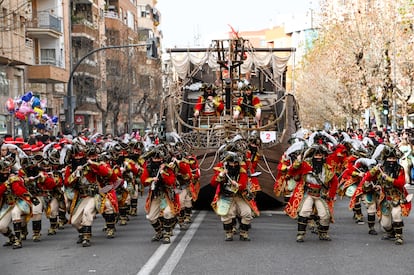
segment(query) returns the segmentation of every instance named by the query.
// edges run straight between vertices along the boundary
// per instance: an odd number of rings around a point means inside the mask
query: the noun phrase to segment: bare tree
[[[397,88],[397,84],[402,83],[396,78],[397,72],[406,78],[406,86],[411,85],[413,73],[409,59],[397,63],[399,56],[412,57],[412,47],[407,45],[410,40],[406,37],[412,37],[412,28],[408,21],[403,19],[411,8],[409,0],[389,1],[370,1],[366,0],[347,7],[339,17],[326,13],[317,39],[312,50],[306,56],[302,69],[302,74],[307,76],[298,80],[298,94],[308,94],[305,88],[312,87],[312,100],[305,96],[299,97],[303,100],[307,99],[306,106],[312,106],[311,111],[301,108],[306,114],[301,118],[314,119],[310,114],[330,114],[330,112],[336,112],[334,116],[342,118],[347,122],[345,126],[353,126],[362,125],[362,113],[368,109],[374,114],[377,124],[383,124],[388,116],[381,115],[383,99],[395,103],[399,98],[395,97],[397,90],[399,95],[407,95],[403,98],[408,101],[411,90],[404,93]],[[307,123],[313,125],[320,123],[316,116],[314,120]],[[335,117],[330,117],[327,121],[335,123]],[[328,105],[321,105],[321,101],[325,101]],[[391,118],[396,119],[396,114]]]

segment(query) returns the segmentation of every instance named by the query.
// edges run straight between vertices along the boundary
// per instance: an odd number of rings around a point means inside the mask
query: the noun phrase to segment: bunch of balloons
[[[30,125],[32,125],[39,129],[51,130],[55,127],[58,122],[58,116],[50,116],[44,113],[46,109],[47,105],[47,100],[43,99],[41,100],[40,98],[33,95],[32,90],[22,96],[14,99],[10,98],[6,101],[6,109],[10,114],[14,114],[15,118],[22,121],[29,121]]]

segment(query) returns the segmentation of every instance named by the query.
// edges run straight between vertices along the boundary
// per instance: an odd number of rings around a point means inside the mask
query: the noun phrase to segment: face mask
[[[396,161],[385,161],[384,164],[384,172],[388,175],[394,178],[396,178],[398,175],[398,165]]]
[[[85,158],[80,158],[82,159],[73,159],[72,162],[72,169],[76,169],[78,166],[82,166],[83,165],[87,163],[85,162],[87,162]]]
[[[161,163],[160,161],[152,161],[150,164],[151,169],[158,169],[160,167]]]
[[[0,173],[0,182],[5,182],[8,178],[10,174],[8,173]]]
[[[226,168],[228,171],[228,175],[232,178],[236,177],[239,173],[240,169],[240,165],[237,165],[233,166],[227,165]]]
[[[153,177],[157,176],[159,168],[161,164],[161,162],[159,161],[152,161],[149,163],[148,170],[148,171],[151,177]]]
[[[118,156],[120,157],[116,160],[116,164],[120,166],[124,164],[123,163],[125,159],[125,157],[123,156]]]
[[[34,177],[38,175],[40,170],[37,166],[31,166],[33,167],[29,167],[27,170],[27,175],[30,177]]]
[[[313,171],[317,174],[321,173],[322,172],[323,164],[323,159],[319,158],[312,158],[312,163]]]

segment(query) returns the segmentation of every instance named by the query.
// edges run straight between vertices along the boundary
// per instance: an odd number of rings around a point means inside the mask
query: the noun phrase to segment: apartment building
[[[151,37],[159,37],[156,28],[159,18],[159,14],[154,7],[157,1],[117,0],[95,0],[93,1],[78,1],[72,5],[72,59],[75,63],[92,50],[102,47],[123,46],[122,48],[106,49],[89,56],[77,69],[73,79],[73,90],[76,98],[75,119],[74,123],[77,130],[84,128],[94,129],[100,132],[110,132],[117,135],[136,129],[145,129],[151,122],[148,112],[142,112],[142,105],[146,104],[145,99],[156,95],[160,89],[157,85],[150,85],[155,81],[156,83],[161,81],[159,62],[146,59],[146,40]]]
[[[67,83],[70,70],[69,47],[69,36],[70,32],[69,25],[69,21],[67,16],[69,7],[64,0],[33,0],[27,16],[26,31],[26,41],[32,45],[33,49],[33,62],[26,67],[25,91],[33,91],[34,95],[38,95],[42,99],[46,99],[47,103],[45,113],[51,116],[56,115],[64,122],[64,114],[63,105],[66,94],[65,84]],[[54,133],[58,133],[59,125],[56,126]]]
[[[104,0],[81,0],[77,1],[71,1],[70,6],[71,36],[71,55],[73,75],[71,86],[71,90],[68,94],[69,108],[73,108],[74,113],[72,119],[69,116],[66,124],[77,132],[85,128],[94,129],[99,132],[103,132],[102,121],[102,114],[106,109],[106,93],[105,86],[106,78],[104,53],[100,52],[89,54],[93,50],[106,46],[104,10],[106,4]]]
[[[25,90],[26,66],[34,64],[35,60],[34,50],[36,45],[32,39],[26,36],[26,25],[31,21],[32,5],[28,1],[22,0],[4,0],[0,6],[0,95],[0,102],[6,103],[8,98],[15,98],[23,94]],[[14,122],[14,116],[4,108],[0,108],[0,135],[15,129],[12,125]],[[15,125],[20,126],[18,120]]]
[[[148,99],[157,95],[161,89],[160,60],[149,60],[146,56],[146,42],[148,38],[156,38],[159,46],[161,34],[156,30],[160,20],[160,13],[155,9],[156,1],[138,0],[5,0],[0,2],[0,101],[5,103],[10,98],[17,99],[30,90],[47,103],[44,112],[50,116],[59,116],[59,122],[52,134],[56,134],[67,127],[76,131],[86,128],[93,129],[98,132],[112,132],[129,131],[133,128],[143,129],[156,120],[148,111]],[[35,129],[27,122],[18,120],[4,108],[0,108],[0,134],[8,133],[15,134],[23,132],[27,134]],[[91,55],[90,52],[104,47],[130,44],[143,44],[139,47],[129,47],[113,50],[99,50]],[[68,108],[73,108],[74,117],[72,122],[68,114]],[[127,74],[115,69],[126,66]],[[72,71],[73,75],[70,92],[68,82]],[[112,104],[117,98],[122,98],[117,106]]]

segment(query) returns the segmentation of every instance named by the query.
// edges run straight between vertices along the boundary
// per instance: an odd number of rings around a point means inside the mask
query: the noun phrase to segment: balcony
[[[52,65],[34,65],[28,67],[28,76],[29,82],[36,83],[67,83],[69,76],[69,71]]]
[[[118,13],[118,12],[112,10],[108,10],[104,12],[104,17],[107,18],[119,19],[119,20],[121,19]]]
[[[95,79],[99,78],[99,68],[97,62],[91,59],[87,58],[79,65],[79,66],[74,74],[77,75],[83,75],[88,77],[95,78]]]
[[[98,36],[98,31],[96,27],[90,22],[85,19],[73,23],[72,26],[72,37],[76,37],[90,39],[88,40],[94,41]]]
[[[28,36],[32,38],[59,38],[62,34],[62,20],[54,15],[53,15],[48,12],[39,12],[35,18],[28,22],[26,31]]]
[[[106,11],[104,12],[105,22],[105,27],[110,30],[122,30],[125,25],[122,21],[118,13],[114,11]]]
[[[92,4],[96,1],[90,0],[77,0],[76,3],[77,4]]]
[[[63,68],[63,55],[58,50],[54,49],[40,49],[40,56],[37,56],[35,62],[36,65],[28,67],[28,78],[30,82],[39,83],[46,83],[44,82],[53,83],[64,83],[68,81],[69,73],[67,69]]]

